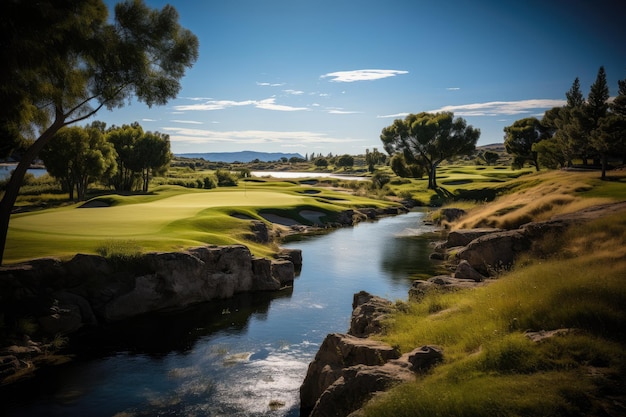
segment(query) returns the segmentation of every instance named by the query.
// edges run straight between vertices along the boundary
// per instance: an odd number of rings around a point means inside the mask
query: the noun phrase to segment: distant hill
[[[228,163],[237,162],[241,162],[245,163],[257,160],[265,162],[273,161],[277,161],[284,157],[288,159],[293,157],[302,158],[304,157],[298,153],[274,153],[250,151],[241,151],[239,152],[225,152],[203,153],[188,153],[176,154],[175,156],[187,158],[195,158],[213,162],[224,162]]]
[[[491,143],[493,144],[489,144],[475,147],[479,150],[488,150],[496,152],[506,152],[506,147],[505,149],[504,143]]]

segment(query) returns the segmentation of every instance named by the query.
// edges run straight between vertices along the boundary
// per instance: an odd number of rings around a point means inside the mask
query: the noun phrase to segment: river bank
[[[349,321],[351,311],[349,305],[354,293],[363,288],[373,293],[384,294],[392,299],[405,297],[412,278],[434,274],[428,255],[435,228],[424,224],[425,211],[414,211],[404,215],[384,217],[377,221],[360,223],[321,234],[308,234],[284,244],[285,249],[300,249],[303,255],[303,268],[292,287],[277,292],[245,293],[229,299],[195,305],[182,311],[142,316],[109,326],[81,342],[81,352],[93,352],[93,357],[82,358],[48,371],[22,385],[18,395],[13,395],[9,416],[109,416],[122,412],[143,416],[165,413],[183,416],[195,413],[208,413],[238,416],[297,416],[299,412],[298,389],[306,373],[306,368],[328,331],[342,331]],[[73,337],[69,344],[79,343]]]

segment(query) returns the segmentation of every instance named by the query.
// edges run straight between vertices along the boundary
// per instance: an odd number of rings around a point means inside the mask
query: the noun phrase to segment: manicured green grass
[[[302,209],[314,210],[330,214],[352,207],[389,205],[390,203],[323,189],[314,194],[309,194],[310,187],[291,182],[272,181],[241,184],[237,187],[221,188],[210,190],[194,189],[172,186],[160,186],[147,195],[105,195],[97,197],[86,203],[12,215],[5,254],[5,262],[15,262],[36,257],[49,256],[67,257],[79,252],[94,253],[103,241],[120,240],[126,241],[131,240],[145,250],[179,250],[186,247],[208,244],[218,245],[243,243],[249,246],[254,253],[266,255],[276,248],[255,243],[249,239],[249,221],[234,217],[236,213],[261,220],[259,211],[272,210],[306,223],[297,213]]]

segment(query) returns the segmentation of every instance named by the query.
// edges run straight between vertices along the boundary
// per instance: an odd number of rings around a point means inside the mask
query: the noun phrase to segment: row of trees
[[[602,178],[605,179],[608,160],[613,157],[622,160],[626,157],[626,79],[618,81],[618,94],[611,103],[604,67],[600,67],[595,81],[591,86],[587,98],[583,96],[578,77],[574,81],[570,89],[566,93],[567,105],[547,110],[541,120],[534,117],[521,119],[504,128],[505,136],[505,146],[508,152],[514,155],[514,166],[520,166],[527,162],[539,170],[541,165],[551,168],[572,166],[574,160],[580,160],[583,165],[589,165],[589,159],[602,166]]]
[[[151,176],[164,172],[172,158],[170,147],[169,136],[156,132],[145,132],[138,123],[105,129],[105,124],[101,122],[94,122],[84,127],[65,127],[55,134],[53,141],[43,148],[40,155],[49,173],[61,181],[65,190],[69,192],[70,199],[74,199],[74,188],[78,200],[84,200],[89,183],[98,181],[108,186],[112,186],[118,191],[128,192],[138,190],[147,192]]]

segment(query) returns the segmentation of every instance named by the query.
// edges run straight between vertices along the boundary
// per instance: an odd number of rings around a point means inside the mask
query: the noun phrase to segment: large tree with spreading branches
[[[447,159],[472,153],[480,135],[480,130],[472,127],[462,117],[455,118],[452,112],[430,113],[423,112],[418,114],[410,114],[404,119],[396,119],[393,124],[383,129],[380,137],[385,149],[389,155],[402,154],[407,164],[416,164],[424,167],[429,176],[428,189],[437,189],[436,170],[440,163]]]
[[[62,127],[88,119],[102,108],[112,109],[124,106],[133,97],[149,106],[165,104],[179,92],[181,79],[187,69],[196,61],[198,54],[198,38],[178,23],[178,12],[168,4],[160,10],[148,8],[141,0],[131,0],[115,5],[115,15],[112,21],[107,20],[107,8],[102,0],[45,0],[34,2],[23,0],[1,2],[0,44],[0,100],[3,104],[0,113],[0,132],[3,136],[3,151],[26,137],[34,140],[22,157],[6,187],[5,193],[0,203],[0,264],[3,256],[11,212],[27,169],[40,152]]]

